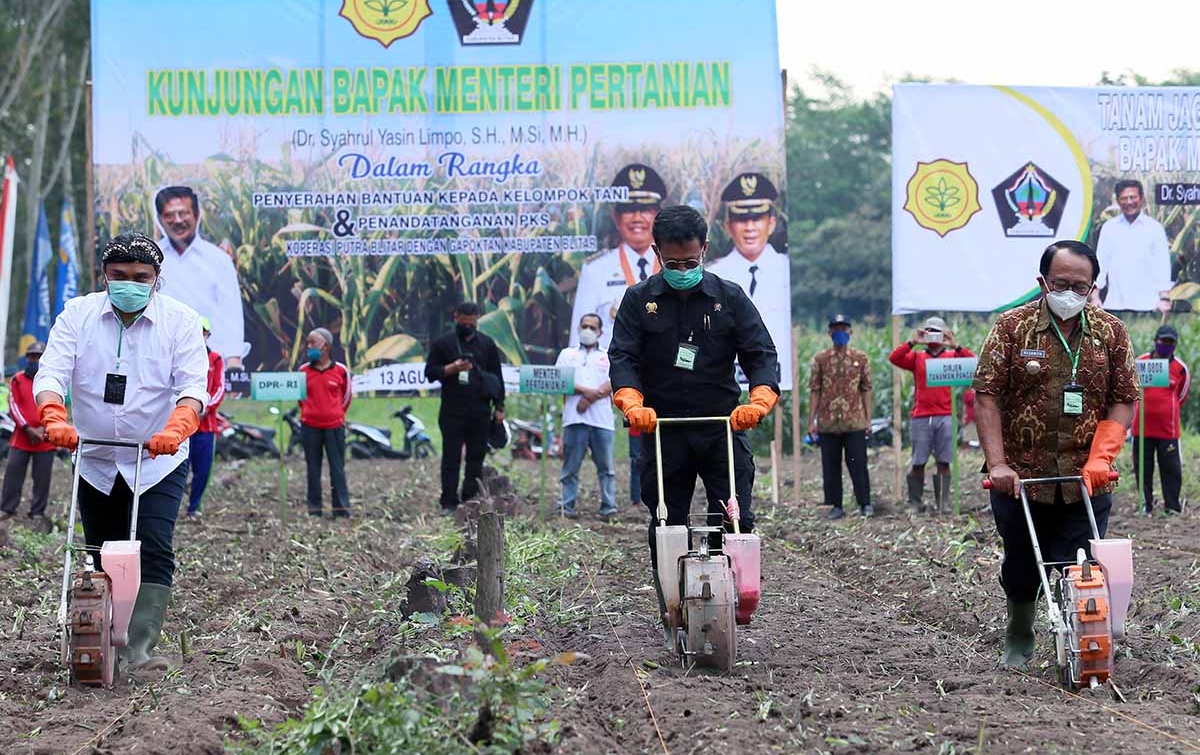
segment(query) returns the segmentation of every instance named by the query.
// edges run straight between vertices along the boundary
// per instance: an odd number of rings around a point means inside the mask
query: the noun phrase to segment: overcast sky
[[[1200,1],[1061,0],[1037,3],[936,2],[918,3],[889,0],[776,0],[781,64],[791,81],[804,82],[814,67],[826,70],[851,85],[861,97],[886,89],[904,73],[976,84],[1087,86],[1096,84],[1104,71],[1115,73],[1132,70],[1156,80],[1164,78],[1175,68],[1200,69],[1195,43],[1200,26]]]

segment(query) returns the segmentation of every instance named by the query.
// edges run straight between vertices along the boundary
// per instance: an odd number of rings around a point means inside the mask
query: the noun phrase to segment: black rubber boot
[[[919,514],[925,512],[925,506],[923,502],[924,484],[925,479],[923,474],[919,477],[910,473],[907,477],[908,500],[911,512]]]
[[[938,514],[948,512],[952,509],[951,478],[950,474],[934,474],[934,486],[936,502],[936,510]]]
[[[1035,648],[1034,624],[1036,612],[1036,601],[1018,603],[1008,599],[1007,604],[1007,612],[1008,620],[1004,655],[1001,661],[1001,667],[1024,668],[1033,656]]]

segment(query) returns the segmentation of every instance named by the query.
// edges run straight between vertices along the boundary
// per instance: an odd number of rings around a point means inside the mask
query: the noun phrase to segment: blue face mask
[[[113,307],[121,312],[130,313],[138,312],[146,308],[150,300],[152,289],[152,284],[131,281],[108,281],[108,296]]]
[[[668,285],[677,290],[685,290],[693,288],[701,282],[703,274],[703,268],[699,265],[689,270],[679,271],[664,267],[662,271],[663,276]]]
[[[321,357],[321,349],[317,348],[308,348],[306,353],[309,361],[312,362],[318,362]]]
[[[845,346],[849,343],[851,335],[849,332],[839,330],[831,333],[831,339],[835,346]]]

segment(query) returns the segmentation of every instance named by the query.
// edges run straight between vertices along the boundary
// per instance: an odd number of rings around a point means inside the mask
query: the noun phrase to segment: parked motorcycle
[[[8,455],[12,436],[16,429],[14,421],[8,411],[0,412],[0,459],[5,459]]]
[[[432,440],[426,431],[423,421],[413,415],[411,405],[406,405],[392,416],[401,419],[405,427],[405,434],[403,451],[407,453],[406,458],[429,458],[436,455]]]
[[[218,425],[216,434],[215,453],[216,457],[222,460],[244,459],[262,457],[277,457],[279,452],[275,442],[276,431],[274,428],[251,425],[234,421],[222,414],[218,413]]]
[[[545,447],[543,436],[543,427],[541,423],[531,422],[516,419],[506,420],[510,433],[510,446],[513,459],[535,460],[541,458]],[[553,425],[551,421],[550,440],[548,454],[552,458],[562,455],[560,440],[553,432]]]
[[[410,459],[411,453],[404,449],[394,449],[391,444],[391,429],[386,427],[379,427],[357,422],[347,422],[346,427],[346,445],[352,459]]]

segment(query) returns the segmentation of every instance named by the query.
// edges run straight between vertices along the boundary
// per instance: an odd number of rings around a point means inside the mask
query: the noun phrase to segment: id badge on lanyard
[[[121,405],[125,402],[127,383],[127,376],[121,371],[121,352],[123,339],[124,327],[121,327],[114,370],[106,374],[103,398],[104,403]]]
[[[1051,323],[1068,357],[1071,361],[1071,374],[1070,379],[1063,389],[1062,415],[1076,417],[1083,414],[1084,404],[1083,388],[1076,381],[1077,369],[1083,345],[1087,335],[1086,332],[1081,332],[1079,345],[1073,354],[1067,340],[1063,335],[1056,322],[1051,318]],[[1086,328],[1086,315],[1081,312],[1081,328]]]
[[[1062,412],[1064,416],[1079,416],[1083,414],[1084,401],[1083,390],[1081,386],[1071,382],[1064,386],[1063,393],[1063,407]]]

